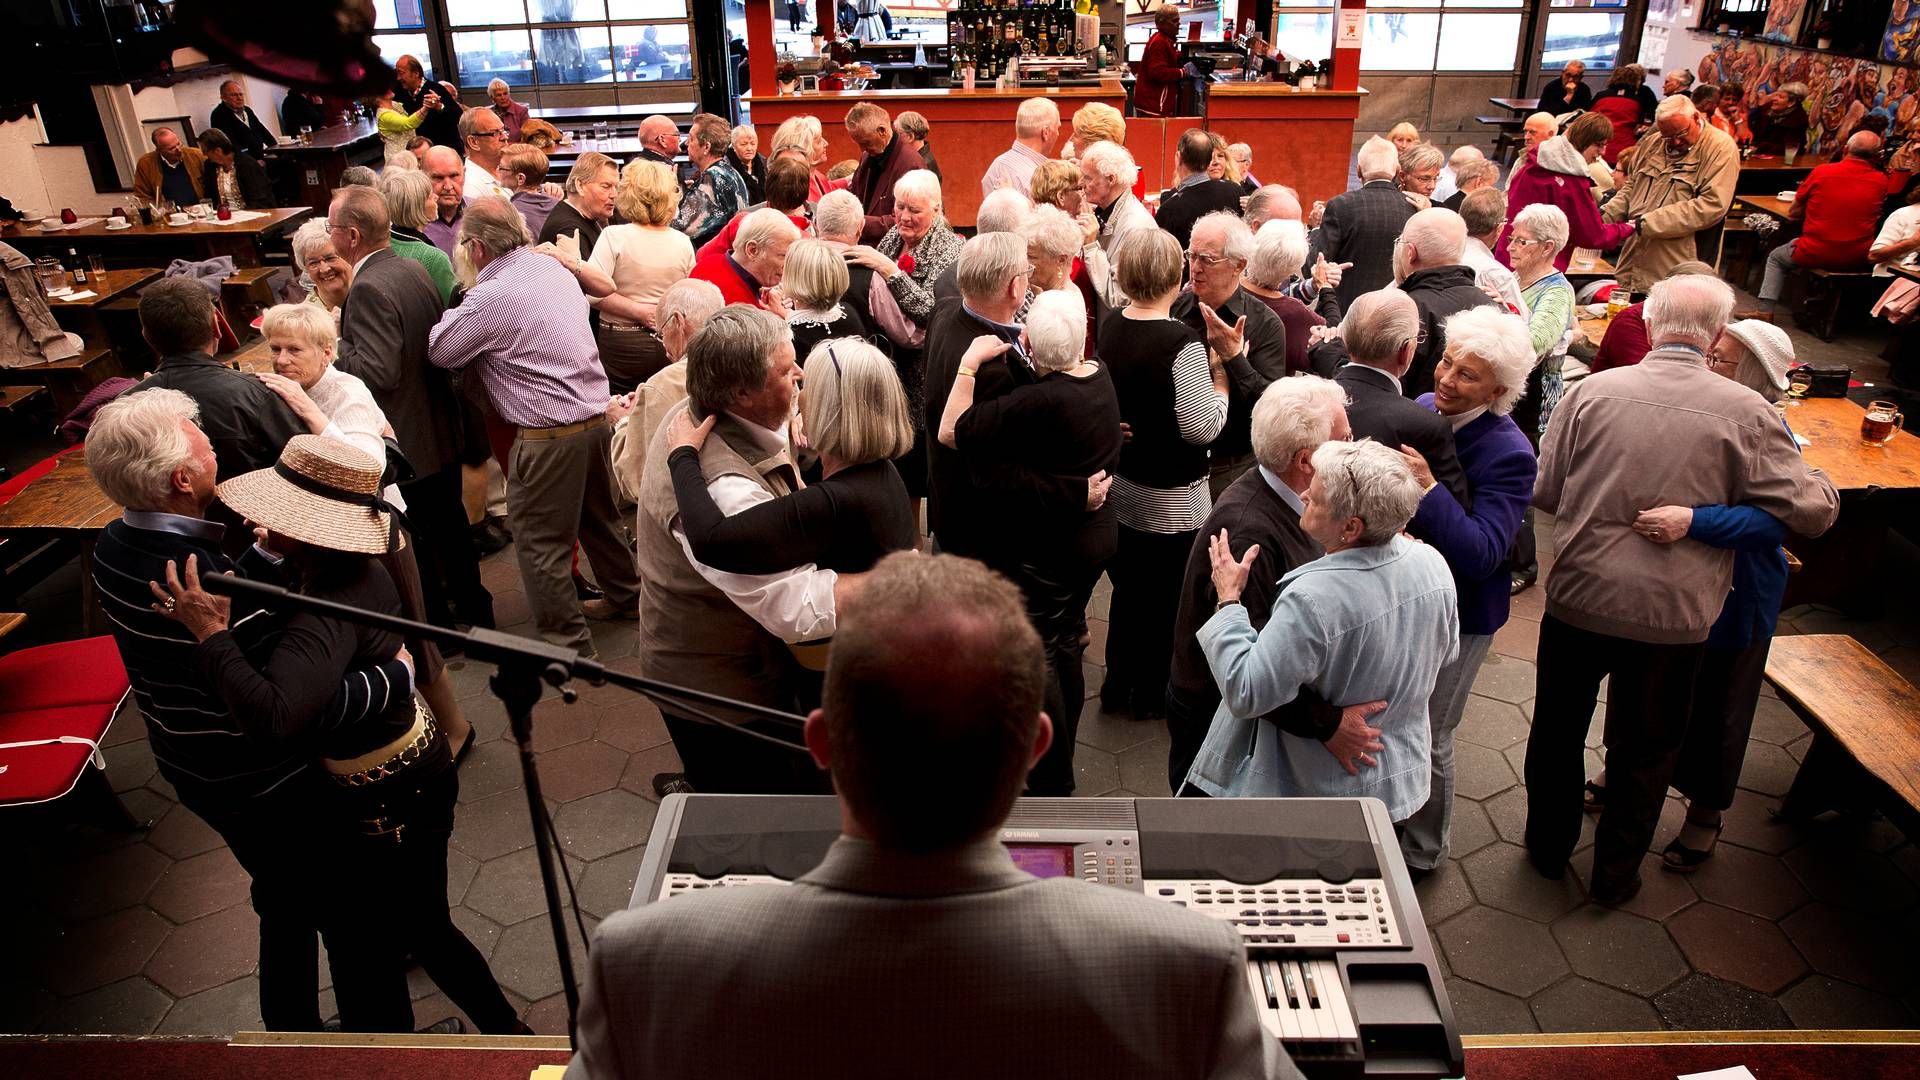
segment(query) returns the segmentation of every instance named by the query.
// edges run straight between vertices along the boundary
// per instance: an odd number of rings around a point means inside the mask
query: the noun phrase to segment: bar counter
[[[1365,89],[1342,90],[1296,89],[1287,84],[1272,82],[1226,82],[1209,85],[1206,128],[1221,134],[1229,143],[1246,142],[1253,151],[1253,174],[1264,183],[1281,183],[1296,188],[1304,209],[1315,200],[1326,200],[1346,190],[1353,149],[1353,129]]]

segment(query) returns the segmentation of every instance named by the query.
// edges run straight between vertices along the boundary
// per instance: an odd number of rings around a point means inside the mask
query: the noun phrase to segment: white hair
[[[1262,225],[1255,237],[1254,249],[1245,269],[1245,277],[1263,288],[1278,289],[1300,272],[1308,253],[1309,245],[1304,224],[1296,220],[1271,220]]]
[[[1056,206],[1044,205],[1035,208],[1019,231],[1030,247],[1036,247],[1053,256],[1070,255],[1078,252],[1081,248],[1084,234],[1072,217]]]
[[[988,233],[968,239],[961,248],[956,265],[956,282],[963,297],[969,300],[988,301],[997,297],[1028,264],[1026,241],[1017,235],[1009,233]]]
[[[784,235],[789,239],[798,239],[801,234],[787,213],[770,207],[764,207],[747,213],[742,220],[730,250],[736,259],[743,257],[749,247],[765,248]]]
[[[84,443],[88,471],[104,494],[128,509],[155,510],[167,503],[173,471],[193,464],[193,450],[184,426],[196,421],[200,411],[194,399],[178,389],[155,388],[122,395],[97,410]]]
[[[819,238],[855,243],[864,224],[864,209],[857,196],[844,189],[836,189],[825,194],[817,203],[814,218],[815,233]]]
[[[1439,207],[1431,207],[1414,213],[1407,221],[1400,235],[1402,245],[1417,252],[1420,265],[1424,267],[1457,264],[1461,262],[1467,237],[1465,223],[1456,212]]]
[[[1399,150],[1393,143],[1379,136],[1372,136],[1361,147],[1356,157],[1357,173],[1362,182],[1394,178],[1399,166]]]
[[[1527,227],[1535,240],[1541,241],[1551,255],[1557,255],[1567,244],[1570,234],[1570,224],[1565,212],[1559,207],[1549,203],[1533,203],[1522,208],[1513,219],[1513,227]]]
[[[1083,172],[1093,171],[1110,183],[1115,184],[1124,189],[1130,189],[1138,176],[1139,169],[1132,156],[1123,145],[1109,141],[1102,141],[1084,149],[1079,157],[1079,164]]]
[[[1662,100],[1657,106],[1654,114],[1656,122],[1665,120],[1677,116],[1683,119],[1690,119],[1696,115],[1698,111],[1690,96],[1683,93],[1677,93]]]
[[[1257,463],[1276,473],[1284,472],[1299,451],[1314,451],[1332,437],[1335,409],[1343,410],[1348,401],[1345,391],[1332,380],[1312,375],[1302,375],[1277,380],[1270,384],[1254,405],[1251,420],[1252,449]]]
[[[1252,230],[1239,215],[1228,211],[1216,211],[1200,217],[1192,227],[1189,244],[1203,231],[1219,233],[1222,244],[1222,255],[1245,264],[1252,258],[1255,246]]]
[[[281,303],[268,309],[261,317],[260,333],[269,339],[276,333],[285,332],[301,337],[310,345],[323,352],[332,353],[338,343],[338,333],[333,314],[315,303]]]
[[[993,190],[983,198],[976,213],[976,235],[994,232],[1021,232],[1033,209],[1033,204],[1027,194],[1017,188],[1005,187]]]
[[[1537,358],[1532,346],[1527,324],[1521,317],[1500,307],[1478,306],[1456,313],[1445,320],[1442,330],[1449,358],[1472,357],[1486,364],[1494,381],[1505,390],[1490,403],[1490,410],[1497,415],[1508,415],[1524,395],[1528,379]]]
[[[487,86],[487,90],[490,96],[495,89],[504,89],[510,91],[509,85],[502,79],[497,77],[490,80]]]
[[[1049,126],[1057,129],[1060,124],[1059,109],[1051,99],[1044,97],[1024,99],[1016,111],[1016,135],[1020,138],[1036,138],[1044,135]]]
[[[330,246],[332,242],[325,217],[310,219],[302,224],[291,237],[291,248],[296,264],[296,269],[303,272],[313,250],[324,244]]]
[[[900,176],[896,182],[893,191],[896,201],[911,196],[918,196],[928,200],[937,211],[944,205],[940,178],[931,171],[924,169],[913,169]]]
[[[1036,369],[1043,371],[1061,371],[1070,369],[1082,361],[1085,355],[1087,316],[1084,299],[1077,289],[1056,289],[1043,292],[1035,297],[1028,311],[1024,327],[1031,358]]]
[[[1524,128],[1530,129],[1543,124],[1550,130],[1557,130],[1556,120],[1553,114],[1543,111],[1539,111],[1528,116],[1523,124]]]
[[[733,127],[730,132],[730,139],[737,141],[743,135],[751,134],[757,138],[757,131],[751,124],[741,124]]]
[[[1643,312],[1650,340],[1656,348],[1668,341],[1681,341],[1704,348],[1710,347],[1727,323],[1734,305],[1734,294],[1730,286],[1717,278],[1700,274],[1680,274],[1662,280],[1651,287]]]
[[[1251,145],[1243,142],[1229,143],[1228,150],[1230,157],[1244,165],[1250,165],[1253,157]]]
[[[1470,144],[1465,144],[1454,149],[1449,158],[1449,165],[1457,170],[1460,166],[1469,161],[1478,160],[1484,160],[1484,154],[1477,146]]]
[[[1356,442],[1330,441],[1322,444],[1313,454],[1316,499],[1324,503],[1331,520],[1343,523],[1356,516],[1365,523],[1358,544],[1364,547],[1385,544],[1403,530],[1412,517],[1424,492],[1399,452],[1369,439]]]
[[[1398,288],[1384,288],[1360,295],[1348,308],[1341,324],[1341,335],[1353,360],[1372,366],[1391,367],[1399,363],[1401,351],[1416,340],[1420,332],[1420,317],[1418,309],[1411,297]]]

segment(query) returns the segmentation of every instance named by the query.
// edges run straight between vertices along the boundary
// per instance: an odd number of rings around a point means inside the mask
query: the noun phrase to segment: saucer
[[[123,221],[117,224],[113,223],[106,224],[102,227],[108,231],[121,231],[132,227],[130,222]]]

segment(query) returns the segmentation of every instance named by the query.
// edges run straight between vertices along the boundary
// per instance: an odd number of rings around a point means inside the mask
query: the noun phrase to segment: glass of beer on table
[[[1884,446],[1891,442],[1902,425],[1904,417],[1897,404],[1889,401],[1871,401],[1867,407],[1861,426],[1862,441],[1870,445]]]

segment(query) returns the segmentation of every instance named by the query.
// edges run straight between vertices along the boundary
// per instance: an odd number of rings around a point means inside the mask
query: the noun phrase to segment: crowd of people
[[[1733,140],[1680,92],[1649,107],[1629,165],[1602,202],[1595,171],[1624,126],[1603,105],[1541,129],[1503,187],[1494,163],[1395,131],[1358,148],[1359,187],[1308,208],[1291,188],[1252,181],[1250,155],[1197,128],[1178,137],[1174,185],[1150,211],[1117,113],[1088,104],[1065,122],[1047,97],[1019,105],[1010,148],[988,168],[971,236],[950,226],[926,121],[861,102],[844,119],[862,158],[847,179],[829,179],[821,123],[791,119],[768,142],[715,116],[646,120],[633,162],[585,152],[552,192],[540,148],[511,140],[530,122],[505,93],[428,136],[448,100],[405,61],[379,116],[391,150],[372,184],[346,184],[293,246],[312,294],[264,317],[276,372],[253,377],[217,363],[212,305],[200,287],[167,280],[141,294],[141,325],[161,357],[152,376],[97,414],[87,466],[127,512],[100,543],[97,577],[163,772],[253,874],[267,1026],[315,1027],[313,936],[325,936],[345,1027],[411,1031],[402,964],[409,952],[484,1031],[522,1031],[478,954],[446,917],[444,878],[458,763],[473,739],[431,644],[208,595],[201,579],[227,569],[448,627],[492,627],[496,614],[477,567],[490,530],[508,531],[536,633],[551,644],[595,656],[593,621],[637,625],[641,675],[807,718],[804,754],[768,719],[725,725],[662,705],[683,770],[653,777],[656,792],[839,793],[849,834],[815,878],[828,890],[859,892],[884,862],[946,856],[955,889],[1004,888],[976,851],[1019,794],[1072,795],[1091,595],[1103,574],[1113,582],[1101,708],[1169,731],[1168,784],[1180,796],[1373,796],[1384,801],[1416,876],[1440,866],[1449,847],[1454,733],[1513,593],[1534,583],[1534,509],[1557,518],[1526,773],[1528,854],[1545,877],[1564,874],[1583,810],[1600,813],[1590,893],[1603,904],[1631,898],[1668,783],[1689,795],[1688,826],[1663,854],[1676,871],[1709,859],[1739,764],[1781,587],[1780,537],[1819,535],[1839,512],[1833,484],[1804,462],[1776,409],[1792,347],[1771,323],[1734,320],[1732,291],[1699,262],[1740,166]],[[698,911],[610,919],[588,975],[580,1061],[593,1076],[672,1056],[623,1021],[643,984],[673,977],[633,959]],[[1578,380],[1567,254],[1576,244],[1612,248],[1644,347]],[[1238,949],[1200,924],[1079,897],[1085,918],[1132,920],[1201,969]],[[1289,1075],[1246,1018],[1215,1003],[1206,1016],[1223,1075]],[[1589,782],[1581,750],[1601,679],[1609,677],[1606,772]],[[1810,216],[1847,182],[1816,171]],[[1192,1003],[1169,974],[1164,1024]],[[809,926],[851,917],[827,895]],[[332,858],[320,881],[307,847]]]

